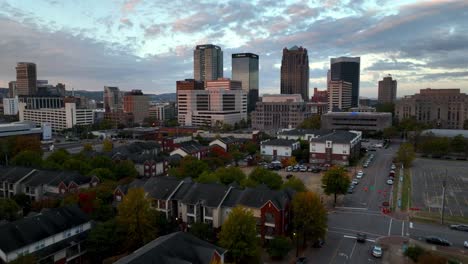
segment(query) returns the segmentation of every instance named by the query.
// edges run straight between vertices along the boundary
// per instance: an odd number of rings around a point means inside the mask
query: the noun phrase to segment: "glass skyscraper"
[[[358,107],[359,103],[359,94],[360,72],[360,57],[341,57],[337,58],[331,58],[330,65],[331,63],[331,81],[343,81],[352,83],[351,107]]]
[[[248,112],[253,111],[258,100],[259,94],[259,56],[255,54],[251,53],[239,53],[235,54],[232,54],[232,80],[242,81],[242,88],[244,92],[248,95],[248,104],[247,108]]]
[[[294,46],[290,49],[284,48],[283,52],[281,68],[281,94],[301,94],[303,101],[309,101],[309,66],[307,49],[300,47]]]
[[[203,81],[216,80],[223,77],[223,52],[220,47],[215,45],[209,44],[203,45],[197,45],[194,51],[194,79],[198,81]]]

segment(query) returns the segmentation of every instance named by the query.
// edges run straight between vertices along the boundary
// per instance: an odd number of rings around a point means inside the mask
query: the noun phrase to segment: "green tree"
[[[228,153],[231,155],[234,161],[236,166],[238,166],[238,162],[242,159],[244,155],[239,149],[237,146],[234,146],[230,148]]]
[[[196,180],[197,182],[204,183],[219,183],[220,181],[217,174],[209,172],[210,171],[204,171]]]
[[[12,198],[17,204],[20,208],[23,208],[23,215],[25,215],[28,213],[29,213],[31,206],[31,199],[26,194],[22,193],[21,193],[13,196]]]
[[[259,148],[257,144],[252,141],[248,141],[244,143],[243,148],[249,155],[253,155],[257,152]]]
[[[466,148],[468,148],[468,140],[466,139],[461,135],[458,135],[451,139],[451,148],[454,152],[461,153],[465,152]]]
[[[392,126],[391,127],[385,128],[383,131],[382,135],[384,139],[388,139],[396,137],[398,134],[398,129],[396,127]]]
[[[236,182],[239,184],[243,181],[242,180],[246,178],[246,176],[242,170],[240,168],[236,167],[227,167],[229,168],[221,167],[223,168],[219,168],[213,173],[220,181],[220,182],[226,185]]]
[[[90,164],[92,168],[103,168],[112,169],[114,166],[115,165],[111,158],[106,156],[100,155],[101,156],[96,156],[91,159]]]
[[[257,167],[249,174],[249,178],[254,181],[260,184],[264,184],[268,186],[270,188],[276,190],[280,189],[283,183],[281,176],[276,173],[273,172],[261,167]]]
[[[321,116],[319,115],[313,115],[313,116],[304,120],[299,126],[299,128],[306,129],[320,129],[321,127]]]
[[[93,169],[88,175],[90,176],[94,176],[98,177],[101,181],[106,180],[115,180],[116,178],[114,174],[110,169],[106,168],[95,168],[97,169]]]
[[[226,248],[233,259],[235,263],[245,263],[248,258],[256,256],[258,253],[258,244],[255,218],[252,212],[247,209],[239,207],[235,207],[229,214],[228,218],[222,226],[219,235],[219,242],[220,246]]]
[[[337,195],[346,194],[347,190],[350,185],[350,180],[345,169],[339,166],[334,166],[326,172],[322,178],[322,184],[325,194],[329,195],[334,194],[334,206],[336,205]]]
[[[87,152],[91,152],[95,149],[93,149],[93,145],[90,143],[85,143],[83,146],[83,151]]]
[[[293,177],[290,178],[285,182],[283,184],[281,189],[290,188],[298,192],[304,192],[307,190],[302,180],[293,176]]]
[[[181,160],[179,166],[175,168],[170,169],[169,174],[169,175],[174,176],[180,179],[187,177],[190,177],[195,179],[199,177],[204,171],[208,171],[209,167],[208,166],[205,162],[194,157],[188,155]]]
[[[105,222],[99,223],[91,229],[90,233],[87,240],[87,249],[93,263],[102,263],[103,259],[116,255],[125,250],[126,240],[126,234],[125,227],[118,224],[114,218]]]
[[[75,158],[71,158],[69,159],[63,163],[63,168],[66,170],[78,171],[82,174],[88,174],[91,169],[89,163],[85,162]]]
[[[295,194],[292,201],[292,214],[293,216],[292,220],[294,228],[298,235],[302,237],[304,246],[306,245],[306,241],[314,241],[325,238],[327,227],[327,212],[320,200],[320,198],[317,194],[310,192],[300,192]]]
[[[105,139],[102,144],[102,151],[104,152],[108,152],[108,153],[112,152],[113,148],[113,144],[111,140]]]
[[[131,188],[118,206],[118,213],[117,218],[118,224],[125,226],[127,237],[127,242],[135,247],[141,246],[147,243],[156,237],[157,233],[157,230],[154,224],[150,198],[146,197],[144,190],[141,188],[137,188],[133,189]]]
[[[4,219],[8,221],[13,221],[17,219],[20,208],[19,206],[14,200],[6,198],[1,198],[0,201],[0,220]]]
[[[118,162],[114,167],[113,172],[115,176],[116,179],[119,180],[126,177],[130,177],[132,178],[137,176],[138,174],[137,170],[136,170],[133,162],[129,160],[125,160]]]
[[[192,224],[191,225],[189,232],[193,235],[203,240],[210,241],[212,241],[214,237],[214,233],[213,228],[209,224],[201,222],[197,222]]]
[[[267,246],[267,251],[270,257],[274,259],[283,259],[293,247],[290,239],[286,237],[282,236],[277,236],[279,237],[276,237],[270,241],[269,242]]]
[[[403,165],[407,168],[411,166],[411,164],[415,157],[415,154],[413,145],[409,143],[403,143],[402,146],[401,144],[397,153],[397,157],[398,161],[403,163]]]
[[[18,166],[31,167],[36,168],[40,168],[42,164],[42,158],[40,153],[33,151],[29,150],[25,150],[17,154],[12,160],[12,164]]]
[[[70,155],[68,151],[64,149],[57,149],[47,157],[45,161],[48,163],[55,164],[60,168],[61,167],[63,167],[63,165],[69,158],[70,160]]]

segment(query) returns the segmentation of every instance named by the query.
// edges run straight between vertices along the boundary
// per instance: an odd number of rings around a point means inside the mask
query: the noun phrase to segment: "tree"
[[[293,176],[293,177],[290,178],[285,182],[283,184],[281,189],[290,188],[298,192],[304,192],[307,190],[302,180]]]
[[[334,206],[336,205],[337,195],[346,194],[347,190],[350,185],[350,180],[345,169],[339,166],[335,166],[326,171],[322,179],[322,185],[326,194],[329,195],[334,194]]]
[[[29,150],[25,150],[17,154],[12,160],[12,164],[18,166],[31,167],[36,168],[40,168],[42,164],[42,158],[40,153],[33,151]]]
[[[16,141],[15,142],[12,155],[14,156],[15,155],[21,152],[26,151],[30,151],[35,152],[41,155],[42,155],[42,152],[41,143],[38,137],[34,136],[28,136],[22,135],[24,136],[17,136],[14,140]]]
[[[156,237],[157,231],[153,221],[152,220],[153,213],[152,212],[150,199],[146,197],[144,190],[141,188],[137,188],[133,189],[131,188],[118,206],[117,222],[125,227],[127,236],[127,240],[130,245],[137,247],[144,245]]]
[[[196,180],[197,182],[204,183],[217,183],[220,181],[218,177],[219,176],[214,173],[212,173],[208,171],[204,171]]]
[[[240,168],[236,167],[223,168],[225,167],[221,168],[218,168],[213,174],[218,178],[220,182],[226,185],[236,182],[239,184],[246,178],[246,176],[243,171]]]
[[[26,194],[22,193],[21,193],[13,196],[12,198],[17,204],[20,208],[23,208],[23,215],[27,215],[29,212],[31,208],[31,199]]]
[[[110,157],[99,155],[101,156],[96,156],[91,159],[90,163],[92,168],[104,168],[111,169],[113,168],[115,164],[114,163]]]
[[[113,148],[113,144],[111,140],[105,139],[102,144],[102,151],[105,152],[112,152]]]
[[[382,137],[385,139],[388,139],[396,137],[398,134],[398,129],[396,127],[392,126],[391,127],[385,128],[382,133]]]
[[[230,154],[235,162],[235,165],[238,166],[238,161],[242,159],[243,155],[243,154],[239,149],[237,146],[234,146],[230,148],[228,153]]]
[[[89,143],[85,143],[83,146],[83,151],[87,152],[91,152],[95,149],[93,149],[93,145]]]
[[[118,254],[124,250],[123,245],[125,245],[126,235],[125,231],[124,226],[119,225],[115,219],[110,220],[102,223],[98,223],[95,227],[91,229],[90,233],[87,240],[87,248],[88,252],[94,263],[102,263],[102,260],[108,257]]]
[[[252,141],[248,141],[244,143],[243,147],[244,151],[245,151],[250,155],[254,155],[258,150],[259,149],[257,144]]]
[[[283,167],[292,166],[296,165],[297,163],[296,158],[293,150],[293,156],[288,158],[283,158],[281,161]],[[298,149],[294,151],[299,151],[299,158],[303,157],[302,156],[302,151],[299,149]]]
[[[275,173],[264,168],[258,167],[257,167],[250,173],[249,178],[259,184],[265,184],[270,188],[276,190],[280,189],[283,182],[281,176],[276,173]]]
[[[75,158],[71,158],[69,159],[63,163],[63,168],[66,170],[78,171],[82,174],[88,174],[91,169],[89,163],[80,160]]]
[[[292,248],[293,247],[290,239],[286,237],[282,236],[277,236],[279,237],[276,237],[270,241],[269,242],[267,247],[267,251],[270,257],[274,259],[280,259],[284,258]]]
[[[403,143],[400,147],[397,153],[397,158],[399,162],[402,162],[405,167],[410,167],[413,160],[414,160],[415,156],[413,145],[409,143]]]
[[[292,219],[294,230],[303,238],[303,246],[305,246],[307,240],[314,241],[325,238],[327,227],[327,211],[321,202],[319,197],[317,194],[310,192],[300,192],[295,194],[292,201],[292,211],[293,219]]]
[[[7,199],[4,198],[0,199],[0,220],[4,219],[8,221],[13,221],[17,219],[20,208],[19,206],[14,200],[6,198]]]
[[[95,176],[99,178],[102,181],[107,179],[108,180],[115,180],[116,178],[114,174],[110,169],[106,168],[95,168],[97,169],[93,169],[89,174],[89,176]]]
[[[258,252],[258,244],[255,218],[252,212],[247,209],[240,207],[236,207],[229,214],[228,218],[222,226],[219,235],[219,242],[220,246],[226,248],[233,259],[235,263],[244,263],[246,258],[255,256]]]
[[[320,129],[321,127],[321,116],[319,115],[313,115],[313,116],[306,119],[299,125],[299,128],[306,129]]]
[[[209,224],[201,222],[195,222],[197,223],[192,223],[189,231],[191,234],[203,240],[209,241],[213,241],[214,236],[214,232],[212,228]]]
[[[69,159],[70,159],[70,155],[68,151],[64,149],[57,149],[46,158],[45,162],[50,166],[58,168],[63,168],[63,164]]]
[[[169,175],[174,176],[180,179],[187,177],[190,177],[195,179],[205,171],[208,171],[208,166],[205,162],[194,157],[188,155],[181,160],[179,165],[177,168],[173,168],[169,171]]]
[[[424,254],[425,250],[419,246],[415,245],[417,246],[412,246],[408,247],[406,251],[405,250],[404,255],[408,257],[414,261],[414,262],[418,262],[419,257]]]
[[[427,252],[419,256],[417,263],[431,264],[446,264],[448,260],[445,257],[437,255],[431,252]]]
[[[451,147],[454,152],[462,153],[465,152],[466,148],[468,148],[468,140],[466,139],[461,135],[458,135],[451,139]]]
[[[126,177],[131,177],[131,178],[135,177],[139,174],[138,173],[135,168],[134,163],[130,160],[124,160],[119,162],[114,166],[113,171],[114,174],[116,179],[119,180]]]

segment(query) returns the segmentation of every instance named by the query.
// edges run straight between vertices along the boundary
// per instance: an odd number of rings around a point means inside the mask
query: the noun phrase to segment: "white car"
[[[358,185],[359,184],[359,180],[355,179],[353,179],[351,183],[353,185]]]
[[[395,170],[396,168],[395,164],[392,164],[391,166],[391,170]]]
[[[393,180],[392,179],[388,179],[387,182],[388,185],[393,185]]]
[[[361,171],[359,171],[356,176],[357,179],[361,179],[363,177],[364,173]]]
[[[468,241],[464,241],[464,247],[467,248],[468,248]]]
[[[382,257],[383,251],[381,247],[382,246],[378,246],[376,245],[372,247],[372,255],[377,258],[378,258]]]

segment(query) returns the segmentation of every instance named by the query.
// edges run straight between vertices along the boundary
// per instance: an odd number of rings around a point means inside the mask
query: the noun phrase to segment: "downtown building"
[[[393,103],[396,101],[397,89],[397,81],[392,79],[391,75],[387,75],[389,76],[383,78],[383,80],[379,81],[378,84],[378,102],[381,103]]]
[[[209,44],[203,45],[197,45],[194,51],[194,79],[198,81],[205,81],[216,80],[223,77],[223,53],[220,47],[215,45]]]
[[[173,102],[166,102],[164,103],[160,103],[150,104],[150,106],[148,110],[148,117],[149,117],[157,121],[161,121],[161,122],[173,119],[176,117],[176,110],[175,103]]]
[[[251,53],[238,53],[236,54],[232,54],[232,80],[241,81],[242,85],[242,90],[247,94],[248,108],[248,113],[252,112],[255,108],[256,102],[258,101],[259,93],[259,56],[255,54]]]
[[[284,48],[283,52],[281,68],[281,94],[300,94],[305,102],[309,100],[309,66],[307,50],[306,48],[294,46],[290,49]]]
[[[14,88],[17,90],[15,95],[22,96],[32,96],[36,95],[37,91],[37,77],[36,64],[28,62],[18,62],[16,68],[16,82]],[[10,92],[12,96],[14,92]]]
[[[217,125],[228,124],[233,125],[243,120],[247,120],[247,95],[242,89],[241,81],[236,81],[225,78],[219,78],[218,80],[206,81],[203,89],[203,83],[196,80],[186,79],[187,80],[177,82],[177,93],[178,121],[181,126],[211,127]]]
[[[360,57],[341,57],[337,58],[331,58],[330,63],[330,74],[328,83],[335,81],[343,81],[351,83],[352,87],[351,98],[351,107],[357,107],[359,104],[359,94],[360,72]]]
[[[124,94],[123,100],[124,112],[127,113],[132,113],[134,118],[133,122],[139,124],[143,123],[144,119],[149,116],[148,112],[149,108],[149,97],[143,94],[141,90],[133,90]]]
[[[352,107],[352,83],[340,80],[339,80],[337,81],[330,81],[328,84],[328,109],[331,111],[345,111]]]
[[[427,88],[425,89],[421,89],[419,93],[410,96],[406,96],[398,100],[395,105],[395,115],[400,121],[409,118],[413,118],[418,122],[427,124],[433,126],[434,128],[453,129],[464,129],[464,124],[468,119],[468,95],[460,92],[460,89],[435,89]]]

